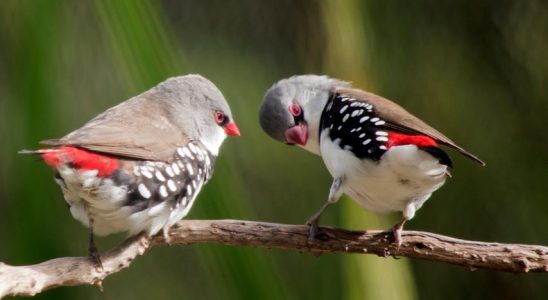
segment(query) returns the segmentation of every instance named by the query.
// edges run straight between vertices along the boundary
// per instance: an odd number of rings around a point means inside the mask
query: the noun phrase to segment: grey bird
[[[99,255],[93,241],[93,234],[102,236],[120,232],[127,232],[134,235],[144,231],[151,237],[162,230],[166,236],[170,227],[187,215],[203,185],[210,179],[219,149],[227,135],[239,135],[239,131],[232,118],[231,110],[222,94],[214,84],[200,75],[188,75],[170,78],[147,91],[105,111],[78,129],[59,139],[46,140],[41,142],[53,148],[21,152],[37,154],[55,171],[55,180],[62,190],[72,216],[90,229],[90,255],[100,262]]]
[[[347,82],[323,76],[313,75],[301,75],[278,81],[266,92],[260,111],[260,123],[264,131],[274,139],[290,145],[296,145],[321,156],[329,172],[334,178],[327,201],[307,222],[310,226],[310,239],[317,235],[319,218],[329,205],[337,201],[344,192],[366,209],[377,213],[402,212],[402,219],[392,229],[397,246],[401,245],[401,232],[405,222],[413,218],[416,212],[435,191],[443,185],[452,167],[451,159],[439,146],[445,146],[485,166],[483,161],[461,147],[444,135],[388,99],[354,88]]]

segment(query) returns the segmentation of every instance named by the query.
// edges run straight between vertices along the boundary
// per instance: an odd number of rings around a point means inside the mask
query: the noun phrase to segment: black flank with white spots
[[[212,173],[215,157],[201,143],[195,142],[191,142],[185,146],[178,147],[173,159],[170,163],[163,162],[135,161],[134,165],[129,165],[125,168],[118,170],[112,179],[117,185],[126,185],[128,188],[128,196],[124,206],[132,207],[135,213],[151,207],[161,202],[167,201],[173,210],[175,207],[190,205],[195,196],[197,191],[208,181]]]
[[[357,157],[361,159],[367,158],[377,161],[387,151],[386,144],[388,140],[388,131],[382,126],[386,123],[376,115],[372,105],[362,101],[358,101],[338,94],[334,94],[327,103],[322,114],[320,125],[320,135],[328,129],[330,139],[342,149],[351,151]]]

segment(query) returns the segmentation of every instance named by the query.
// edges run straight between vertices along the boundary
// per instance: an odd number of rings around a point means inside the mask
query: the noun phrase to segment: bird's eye
[[[302,110],[300,105],[294,103],[290,105],[288,109],[291,114],[295,117],[297,117],[301,115],[302,114]]]
[[[225,114],[223,112],[219,111],[215,111],[214,114],[214,118],[216,123],[220,125],[221,125],[225,122],[226,118]]]

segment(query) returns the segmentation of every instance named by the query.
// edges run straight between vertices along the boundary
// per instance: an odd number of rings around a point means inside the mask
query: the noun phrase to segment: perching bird
[[[301,75],[279,81],[266,92],[260,111],[260,123],[264,131],[273,138],[284,143],[292,145],[296,144],[305,149],[321,156],[327,168],[334,179],[327,202],[306,222],[310,225],[310,239],[315,237],[320,216],[329,205],[338,201],[342,194],[346,193],[366,209],[378,213],[401,211],[404,216],[393,228],[394,237],[397,244],[401,244],[401,231],[405,222],[413,218],[416,212],[432,194],[436,190],[442,186],[449,174],[452,163],[449,157],[439,146],[446,146],[485,166],[483,161],[465,150],[441,133],[408,112],[400,106],[391,101],[376,95],[351,87],[349,83],[323,76],[311,75]]]
[[[90,255],[100,263],[98,253],[93,241],[93,234],[101,236],[122,232],[134,235],[143,231],[151,236],[163,230],[165,236],[170,227],[187,215],[199,191],[211,176],[219,149],[227,134],[239,136],[239,131],[233,120],[230,109],[222,94],[212,82],[198,74],[170,78],[151,89],[116,106],[112,107],[61,139],[48,140],[41,142],[54,148],[21,152],[39,154],[47,164],[55,170],[55,180],[60,186],[73,217],[90,228]]]

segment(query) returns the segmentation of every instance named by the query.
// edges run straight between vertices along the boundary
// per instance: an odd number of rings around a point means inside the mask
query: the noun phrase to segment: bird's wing
[[[486,165],[483,161],[458,145],[450,139],[432,127],[413,115],[397,104],[389,100],[374,94],[357,89],[349,88],[337,88],[334,92],[354,99],[357,101],[362,101],[372,105],[375,112],[380,118],[386,122],[385,126],[391,129],[405,133],[426,135],[435,140],[441,144],[456,150],[463,155],[477,162],[482,165]]]
[[[147,101],[146,97],[139,96],[109,109],[88,122],[82,127],[70,133],[63,138],[46,140],[40,143],[52,146],[62,146],[71,145],[102,153],[136,159],[163,161],[169,162],[172,158],[177,147],[188,143],[188,138],[167,119],[168,112],[162,111],[162,107],[155,101]]]

